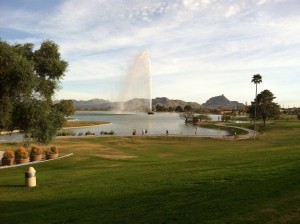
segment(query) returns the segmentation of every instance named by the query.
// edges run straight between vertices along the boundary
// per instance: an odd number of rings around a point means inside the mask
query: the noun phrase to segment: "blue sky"
[[[252,75],[260,73],[264,80],[258,87],[258,92],[268,88],[277,97],[275,101],[285,107],[300,106],[300,0],[294,0],[146,0],[25,0],[0,0],[0,38],[10,43],[19,43],[32,42],[38,47],[43,40],[49,39],[55,41],[60,47],[61,57],[69,62],[69,67],[56,98],[84,100],[96,98],[118,101],[129,68],[135,56],[147,48],[151,52],[153,97],[165,96],[171,99],[178,99],[203,103],[211,97],[223,94],[229,99],[249,104],[254,98],[256,88],[251,82]]]

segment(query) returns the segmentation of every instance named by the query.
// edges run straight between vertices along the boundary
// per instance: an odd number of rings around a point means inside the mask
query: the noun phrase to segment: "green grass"
[[[56,140],[55,144],[60,147],[60,153],[65,154],[73,152],[74,156],[54,161],[33,165],[37,172],[37,187],[30,189],[24,187],[24,173],[28,166],[0,170],[0,223],[190,223],[300,223],[300,122],[275,122],[272,126],[255,140],[218,140],[205,138],[141,137],[86,137]],[[16,144],[1,144],[1,148],[15,148]]]

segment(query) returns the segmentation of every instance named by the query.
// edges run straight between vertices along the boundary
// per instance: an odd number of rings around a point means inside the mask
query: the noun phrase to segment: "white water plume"
[[[152,111],[152,84],[151,69],[151,65],[150,50],[145,50],[139,54],[134,60],[126,75],[126,82],[123,90],[121,94],[121,100],[122,102],[133,99],[146,99],[148,102],[140,108],[135,108],[138,110],[143,110]],[[119,109],[128,109],[123,106]],[[141,107],[141,105],[138,106]]]

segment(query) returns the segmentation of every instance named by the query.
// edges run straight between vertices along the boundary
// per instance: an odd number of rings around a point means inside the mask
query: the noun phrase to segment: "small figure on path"
[[[133,130],[132,134],[135,135],[136,135],[136,129],[133,129]]]
[[[170,134],[169,133],[167,129],[166,131],[166,135]]]

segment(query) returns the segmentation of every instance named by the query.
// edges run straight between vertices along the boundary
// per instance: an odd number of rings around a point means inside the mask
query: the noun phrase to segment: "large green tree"
[[[75,113],[75,109],[73,103],[73,101],[71,100],[61,100],[59,103],[55,104],[55,106],[58,110],[59,111],[66,115],[66,116],[70,116],[74,114]]]
[[[257,95],[256,99],[257,100],[253,102],[252,101],[248,111],[251,119],[252,118],[262,119],[264,123],[264,128],[266,124],[266,120],[271,119],[275,119],[279,117],[280,113],[280,106],[276,103],[272,101],[276,98],[272,92],[268,90],[263,91]],[[255,116],[255,112],[256,110],[256,114]]]
[[[0,40],[0,129],[11,131],[16,129],[21,131],[26,137],[31,136],[39,142],[46,144],[50,142],[55,135],[57,129],[61,127],[65,119],[65,115],[61,109],[59,110],[53,103],[53,95],[58,88],[60,81],[64,75],[68,65],[66,61],[62,60],[59,51],[59,46],[52,41],[44,41],[41,45],[39,49],[34,50],[34,45],[30,43],[12,45]]]

